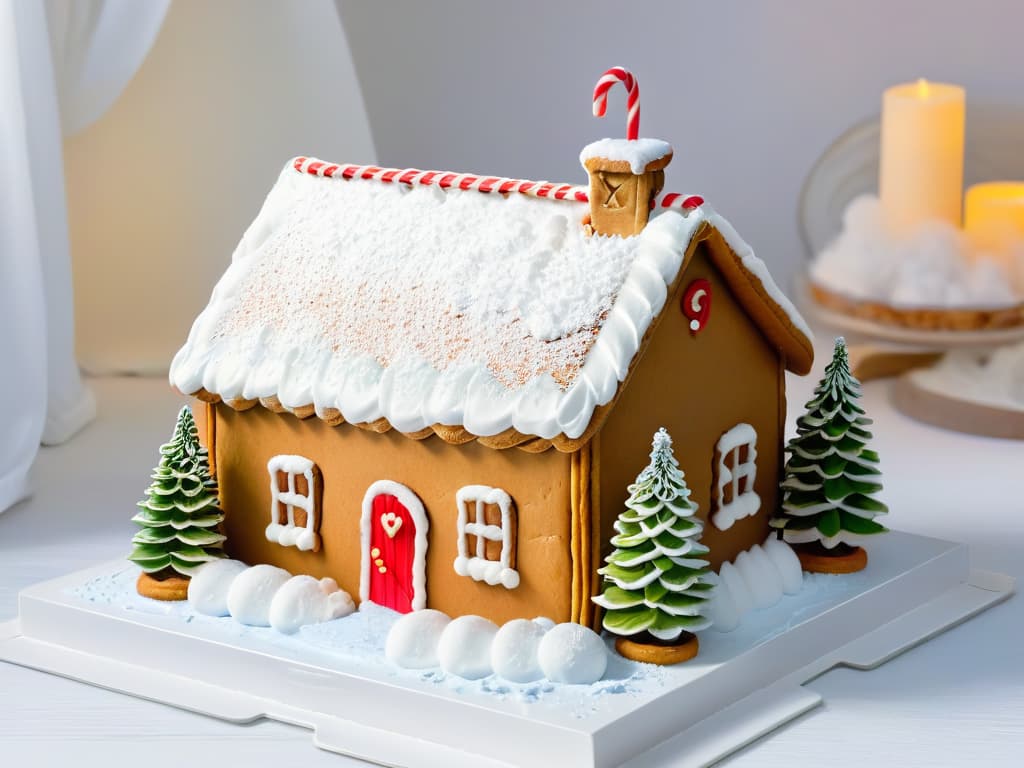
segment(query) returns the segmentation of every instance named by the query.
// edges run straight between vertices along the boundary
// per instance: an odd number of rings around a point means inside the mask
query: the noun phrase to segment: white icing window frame
[[[760,510],[761,500],[754,488],[756,478],[757,432],[749,423],[739,423],[724,433],[719,439],[715,448],[715,484],[713,499],[712,523],[721,531],[728,530],[738,520],[755,515]],[[747,449],[746,459],[740,462],[740,451],[745,445]],[[727,489],[731,491],[730,502],[724,501]]]
[[[482,485],[470,485],[459,489],[456,494],[457,516],[458,555],[454,562],[454,569],[456,573],[493,586],[500,584],[507,589],[515,589],[520,583],[519,573],[514,567],[516,514],[512,499],[508,493],[501,489]],[[499,507],[501,518],[500,525],[487,524],[485,518],[485,508],[488,504]],[[487,541],[501,541],[501,551],[499,560],[490,560],[485,556]],[[468,552],[467,536],[476,536],[476,552]],[[471,504],[474,512],[471,520],[469,512]]]
[[[293,546],[302,551],[318,551],[320,547],[320,537],[317,531],[319,522],[317,513],[318,505],[316,479],[316,465],[311,459],[297,455],[276,455],[268,461],[267,468],[270,478],[271,500],[270,523],[265,530],[265,536],[271,542],[284,546]],[[306,523],[304,527],[295,526],[295,508],[303,509],[306,514]],[[307,494],[301,494],[296,491],[296,476],[302,476],[306,480]],[[288,489],[282,492],[279,486],[278,472],[283,472],[287,475]],[[286,506],[287,522],[283,524],[279,522],[279,509],[282,504]]]

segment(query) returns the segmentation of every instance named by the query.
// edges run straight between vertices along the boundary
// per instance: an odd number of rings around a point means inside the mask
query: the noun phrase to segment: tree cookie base
[[[178,575],[170,575],[159,579],[160,574],[149,574],[144,572],[139,575],[136,584],[137,592],[144,597],[164,601],[182,601],[187,599],[189,579]]]
[[[808,545],[793,545],[793,549],[797,555],[804,571],[817,573],[840,574],[846,574],[861,571],[866,567],[868,560],[867,552],[861,547],[852,547],[841,544],[831,551],[816,543]]]
[[[652,638],[652,642],[642,642],[625,637],[619,637],[615,643],[615,649],[623,657],[635,661],[660,665],[674,665],[690,660],[698,654],[699,648],[699,641],[696,635],[689,633],[684,633],[675,644],[660,644]]]

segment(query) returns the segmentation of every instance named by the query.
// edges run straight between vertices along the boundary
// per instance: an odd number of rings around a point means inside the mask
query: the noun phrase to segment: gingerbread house
[[[813,361],[809,330],[758,259],[728,223],[699,198],[661,192],[669,145],[643,140],[597,142],[582,153],[591,184],[579,186],[450,173],[336,165],[301,157],[287,164],[171,367],[171,384],[205,403],[205,435],[220,490],[229,555],[250,563],[272,563],[296,573],[331,576],[352,594],[404,612],[430,606],[454,615],[475,613],[497,621],[541,615],[593,625],[600,561],[630,483],[646,463],[652,433],[667,427],[703,518],[713,567],[767,538],[783,463],[786,370],[805,374]]]

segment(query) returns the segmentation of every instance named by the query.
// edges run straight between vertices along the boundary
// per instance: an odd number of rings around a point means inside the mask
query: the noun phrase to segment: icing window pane
[[[265,531],[266,539],[284,546],[294,546],[303,551],[318,551],[320,547],[318,528],[320,513],[319,471],[314,462],[306,457],[294,455],[278,455],[269,460],[267,467],[270,478],[271,501],[270,522]]]
[[[756,475],[756,432],[750,424],[740,423],[722,435],[716,446],[714,458],[714,480],[711,521],[720,530],[727,530],[738,520],[756,514],[760,508],[760,498],[754,490]]]
[[[457,521],[458,555],[454,563],[456,573],[493,585],[501,584],[508,589],[513,589],[519,585],[519,573],[515,570],[516,542],[516,512],[510,496],[504,490],[480,485],[462,487],[456,494],[458,513]]]

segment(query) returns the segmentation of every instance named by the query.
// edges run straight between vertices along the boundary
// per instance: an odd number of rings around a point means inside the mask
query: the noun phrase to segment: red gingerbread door
[[[373,484],[364,497],[361,527],[363,549],[360,598],[403,613],[424,608],[426,603],[425,570],[427,520],[421,501],[408,487],[392,481],[383,480]]]

